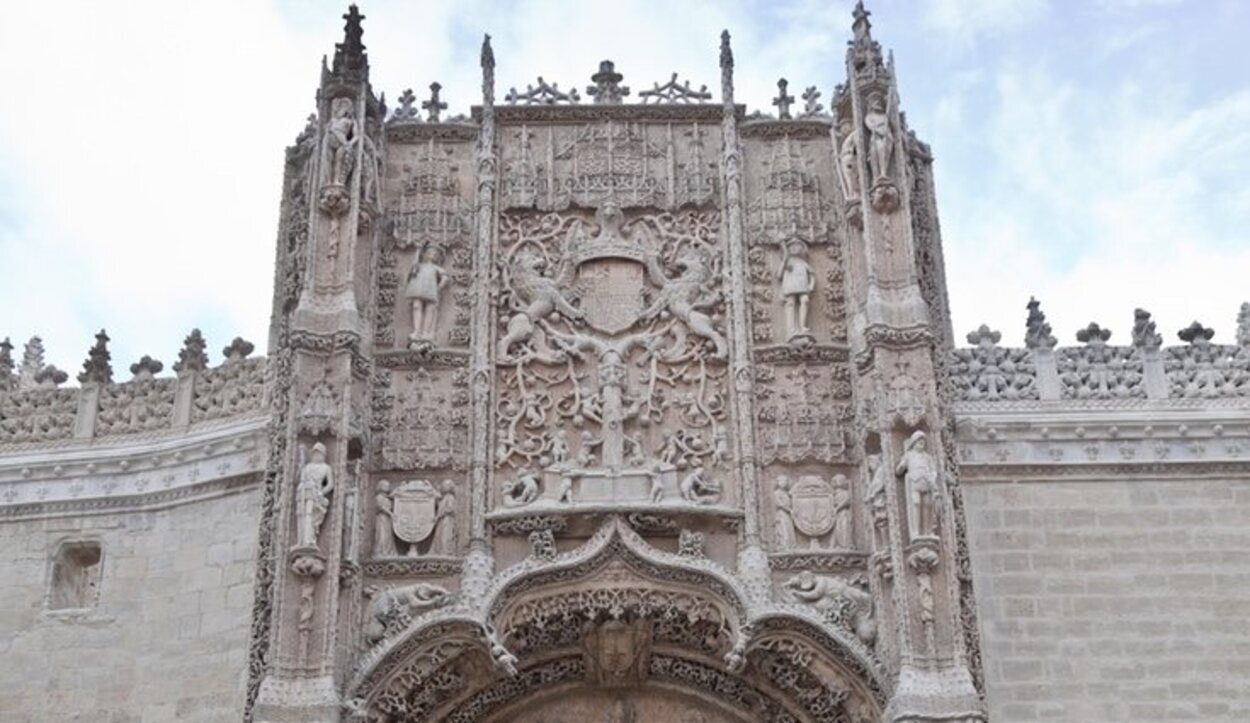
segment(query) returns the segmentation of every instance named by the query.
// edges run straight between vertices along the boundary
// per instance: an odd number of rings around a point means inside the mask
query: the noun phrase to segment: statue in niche
[[[348,185],[354,164],[351,152],[358,141],[358,135],[354,104],[350,98],[340,97],[333,100],[331,106],[330,119],[327,123],[323,142],[321,164],[323,171],[323,182],[330,185],[342,187]]]
[[[876,628],[873,618],[873,602],[871,594],[856,586],[841,579],[816,575],[810,571],[802,571],[783,583],[784,593],[790,601],[809,605],[823,614],[841,614],[861,641],[870,645],[875,640]]]
[[[933,537],[936,533],[936,497],[939,492],[938,471],[933,457],[927,450],[927,438],[923,430],[917,430],[906,441],[902,458],[896,468],[896,475],[903,476],[908,500],[908,523],[913,538],[922,537]]]
[[[777,275],[783,300],[783,307],[787,340],[792,340],[801,336],[810,336],[808,321],[809,299],[815,287],[816,276],[808,260],[808,251],[806,243],[797,238],[791,238],[783,244],[783,256]]]
[[[848,478],[840,473],[833,476],[833,505],[834,511],[833,544],[836,549],[851,550],[853,533],[852,522],[852,495]]]
[[[398,551],[396,547],[393,523],[393,501],[390,494],[390,483],[386,480],[381,480],[378,485],[375,501],[376,514],[374,532],[373,557],[378,558],[394,557],[398,555]]]
[[[713,279],[710,267],[702,251],[689,247],[677,257],[675,264],[679,272],[678,277],[671,279],[667,277],[657,256],[652,255],[647,258],[647,271],[651,282],[661,288],[653,303],[641,313],[641,318],[648,321],[657,318],[664,310],[683,322],[692,333],[711,342],[715,349],[715,357],[722,359],[727,357],[727,341],[715,328],[710,317],[701,310],[712,306],[719,301],[721,295],[713,290]]]
[[[707,477],[704,469],[701,465],[696,467],[681,480],[679,487],[680,492],[684,500],[698,504],[714,504],[720,499],[721,491],[720,485]]]
[[[511,508],[521,507],[532,503],[537,500],[539,493],[539,476],[530,470],[522,470],[514,480],[504,480],[501,484],[501,495],[503,506]]]
[[[868,484],[866,494],[866,501],[869,511],[874,537],[874,549],[879,552],[888,550],[888,513],[886,499],[886,487],[888,476],[880,454],[870,454],[867,458]]]
[[[456,551],[456,511],[457,501],[454,482],[450,479],[442,481],[442,493],[438,500],[436,511],[436,526],[434,536],[434,549],[445,555],[454,555]]]
[[[450,281],[450,277],[442,266],[443,252],[438,245],[428,244],[421,249],[409,272],[405,289],[405,297],[409,299],[411,306],[412,331],[409,338],[410,345],[433,340],[435,335],[441,296],[445,288]]]
[[[845,201],[849,203],[860,199],[858,147],[853,124],[849,118],[844,118],[839,122],[838,130],[843,139],[841,143],[839,154],[839,172],[842,184]]]
[[[795,548],[796,540],[796,534],[793,515],[793,504],[790,492],[791,481],[788,476],[783,475],[776,478],[773,495],[775,511],[774,532],[777,551],[789,551]]]
[[[311,450],[311,459],[302,465],[296,493],[296,509],[297,521],[296,548],[317,549],[319,533],[329,508],[329,497],[333,489],[333,484],[331,468],[326,462],[326,447],[319,442],[314,444]]]
[[[520,306],[508,321],[505,334],[498,343],[501,360],[508,361],[512,347],[534,336],[536,322],[546,318],[555,312],[575,321],[583,319],[585,314],[566,300],[556,282],[542,274],[548,264],[540,255],[527,251],[521,251],[514,259],[509,270],[509,284]],[[558,357],[543,344],[538,353],[553,360]]]
[[[413,615],[447,604],[452,596],[445,588],[423,582],[411,585],[381,589],[371,588],[365,591],[371,598],[365,630],[365,638],[371,646],[384,639],[389,632],[394,632],[404,627]]]
[[[890,121],[884,95],[876,91],[868,98],[868,109],[864,116],[864,123],[870,134],[870,161],[873,183],[875,185],[882,182],[891,180],[890,172],[895,140]]]

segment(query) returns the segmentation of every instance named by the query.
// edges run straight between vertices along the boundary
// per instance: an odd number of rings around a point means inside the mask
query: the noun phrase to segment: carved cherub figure
[[[549,444],[549,453],[553,464],[560,466],[565,464],[569,460],[570,449],[568,439],[568,434],[566,430],[560,429],[554,435]]]
[[[522,470],[514,480],[503,480],[501,487],[503,506],[513,508],[527,505],[533,502],[538,498],[539,490],[539,477],[530,470]]]
[[[450,281],[450,277],[441,265],[443,261],[443,250],[435,245],[427,245],[420,251],[419,256],[410,269],[404,295],[410,300],[411,310],[412,332],[409,339],[410,343],[433,340],[435,333],[441,296],[445,288]]]
[[[816,286],[816,275],[809,262],[807,244],[800,239],[793,238],[785,242],[783,256],[777,275],[784,306],[783,307],[787,339],[809,334],[807,322],[810,296]]]
[[[543,274],[548,262],[538,254],[527,250],[517,254],[510,267],[510,287],[519,306],[508,322],[506,332],[499,342],[499,354],[506,360],[513,346],[528,339],[534,334],[536,322],[546,318],[555,311],[572,320],[582,320],[585,315],[583,311],[573,306],[564,297],[556,281]]]
[[[660,290],[652,304],[640,315],[643,320],[655,319],[661,312],[667,311],[674,317],[684,322],[687,328],[696,335],[713,343],[716,358],[725,358],[727,354],[727,341],[715,328],[709,315],[700,310],[711,306],[719,300],[719,294],[712,290],[712,272],[703,251],[689,247],[678,255],[674,264],[679,271],[678,278],[667,278],[657,255],[647,258],[648,277]]]
[[[690,473],[683,478],[679,485],[680,492],[684,500],[700,504],[714,504],[720,499],[721,489],[719,484],[707,478],[704,468],[700,465],[695,467]]]

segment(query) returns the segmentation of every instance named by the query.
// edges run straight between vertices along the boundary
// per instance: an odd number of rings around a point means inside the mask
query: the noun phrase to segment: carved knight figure
[[[445,288],[450,281],[450,277],[442,266],[443,252],[441,248],[435,245],[427,245],[420,250],[418,261],[413,264],[408,275],[405,296],[409,299],[411,306],[412,331],[409,340],[411,344],[421,341],[430,341],[434,339],[441,296]]]
[[[434,534],[434,549],[445,555],[454,555],[456,551],[456,510],[457,502],[454,482],[449,479],[442,482],[441,489],[442,493],[438,500],[436,511],[436,526]]]
[[[331,106],[331,117],[327,124],[323,139],[321,165],[323,170],[323,182],[332,185],[347,186],[354,165],[351,152],[358,140],[357,126],[354,114],[354,102],[349,98],[341,97],[333,100]]]
[[[853,131],[854,127],[851,119],[844,119],[839,123],[838,130],[843,139],[839,151],[839,170],[845,201],[850,202],[860,199],[859,167],[857,139]]]
[[[852,584],[840,579],[816,575],[810,571],[802,571],[783,583],[783,592],[793,602],[810,605],[821,613],[832,613],[842,606],[847,607],[847,621],[861,641],[870,646],[875,639],[876,628],[873,618],[873,602],[871,594]]]
[[[886,499],[886,488],[888,477],[880,454],[872,454],[867,456],[868,485],[866,493],[866,500],[873,528],[874,538],[874,549],[879,552],[888,549],[888,513]]]
[[[796,534],[793,516],[793,502],[789,491],[791,483],[788,476],[779,476],[776,480],[773,494],[775,511],[775,543],[778,551],[790,551],[795,547],[796,539]]]
[[[395,542],[393,522],[393,500],[390,494],[390,483],[386,480],[381,480],[378,484],[378,489],[375,497],[376,517],[374,531],[373,557],[377,558],[396,557],[398,553]]]
[[[908,522],[912,537],[930,537],[936,535],[936,499],[939,492],[939,473],[933,457],[927,450],[927,437],[923,431],[918,430],[905,442],[903,455],[896,469],[896,475],[903,476],[909,504]]]
[[[514,480],[504,480],[501,485],[501,495],[503,506],[512,508],[524,506],[537,500],[539,493],[539,477],[531,471],[522,470]]]
[[[302,466],[296,493],[297,534],[295,547],[300,548],[317,548],[319,532],[329,508],[329,496],[333,489],[331,468],[326,462],[326,447],[319,442],[312,447],[310,460]]]
[[[849,481],[845,475],[837,474],[832,479],[833,493],[834,521],[833,532],[833,544],[836,549],[848,550],[852,548],[853,523],[851,510],[852,498]]]
[[[894,134],[892,130],[884,96],[878,92],[869,97],[867,111],[864,116],[864,123],[870,134],[869,158],[873,182],[875,184],[890,179],[891,162],[894,150]]]
[[[786,334],[787,341],[799,336],[809,335],[809,330],[807,325],[809,300],[816,283],[816,276],[809,262],[807,244],[797,238],[792,238],[785,242],[782,260],[777,275],[783,300]]]

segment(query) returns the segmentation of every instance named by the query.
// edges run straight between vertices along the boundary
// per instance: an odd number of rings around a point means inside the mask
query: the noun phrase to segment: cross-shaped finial
[[[809,86],[801,96],[804,103],[804,116],[813,116],[819,114],[823,109],[823,105],[818,102],[821,95],[816,86]]]
[[[780,78],[777,83],[779,91],[778,97],[773,100],[772,104],[778,108],[778,118],[784,120],[791,119],[790,107],[796,99],[787,94],[788,82],[785,78]]]
[[[417,111],[413,104],[416,102],[416,97],[411,88],[404,90],[399,99],[400,107],[395,110],[392,117],[397,120],[415,120],[417,116]]]
[[[440,113],[448,107],[446,103],[440,101],[441,84],[435,82],[430,85],[431,96],[429,100],[422,102],[421,107],[427,111],[427,120],[430,122],[438,122],[440,118]]]

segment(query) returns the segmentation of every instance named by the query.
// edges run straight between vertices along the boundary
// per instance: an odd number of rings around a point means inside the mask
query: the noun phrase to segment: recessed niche
[[[91,541],[66,542],[58,548],[53,561],[48,606],[49,610],[85,609],[95,607],[98,597],[102,555],[99,543]]]

